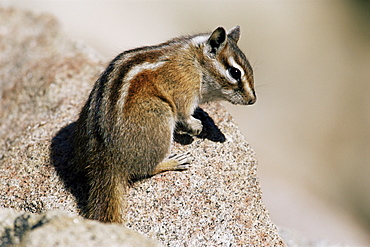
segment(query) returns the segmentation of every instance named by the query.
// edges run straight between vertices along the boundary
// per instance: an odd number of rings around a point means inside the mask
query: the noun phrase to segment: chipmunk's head
[[[224,28],[220,27],[216,29],[209,35],[203,37],[203,41],[200,47],[203,48],[202,54],[201,65],[203,69],[202,92],[203,101],[226,100],[234,104],[250,105],[256,103],[256,96],[254,88],[253,71],[249,63],[244,54],[237,45],[240,35],[240,27],[236,26],[227,33]]]

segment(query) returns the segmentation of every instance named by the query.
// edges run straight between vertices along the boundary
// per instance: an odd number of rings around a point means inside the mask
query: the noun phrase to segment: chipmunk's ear
[[[219,52],[224,46],[226,42],[226,32],[224,28],[220,27],[219,27],[213,31],[207,42],[208,52],[213,56],[218,54]]]
[[[230,29],[227,35],[229,39],[231,39],[237,43],[240,37],[240,26],[238,25],[234,27],[235,28]]]

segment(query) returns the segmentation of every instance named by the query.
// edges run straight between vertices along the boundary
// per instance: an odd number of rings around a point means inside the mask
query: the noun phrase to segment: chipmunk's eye
[[[241,72],[238,68],[232,67],[231,66],[228,70],[229,73],[232,78],[236,80],[240,80],[241,76]]]

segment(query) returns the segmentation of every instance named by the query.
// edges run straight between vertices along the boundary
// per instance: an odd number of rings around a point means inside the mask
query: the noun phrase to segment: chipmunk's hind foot
[[[172,154],[167,158],[170,160],[177,161],[178,163],[178,164],[175,168],[174,166],[174,170],[185,170],[190,168],[191,167],[190,163],[193,161],[193,157],[189,154],[191,153],[188,153],[184,154]]]
[[[190,168],[190,164],[193,159],[189,152],[185,154],[172,154],[166,159],[159,164],[158,165],[155,169],[153,173],[153,175],[167,171],[177,171],[186,170]]]

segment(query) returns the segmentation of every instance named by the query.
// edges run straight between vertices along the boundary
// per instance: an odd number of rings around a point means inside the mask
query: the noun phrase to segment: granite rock
[[[101,224],[77,218],[69,218],[62,213],[46,213],[54,210],[65,211],[77,216],[86,199],[86,184],[83,176],[76,174],[70,161],[71,146],[69,138],[79,112],[91,89],[93,84],[106,65],[108,61],[103,62],[95,52],[82,44],[68,39],[52,16],[44,14],[40,15],[16,9],[0,8],[0,206],[25,212],[43,214],[38,216],[32,215],[31,218],[39,219],[43,217],[68,218],[60,227],[61,232],[74,233],[65,228],[73,227],[74,219],[79,219],[81,228],[88,229],[89,224]],[[257,162],[254,152],[238,129],[233,119],[220,104],[207,104],[196,110],[195,117],[201,119],[205,127],[200,136],[193,138],[189,136],[177,136],[172,149],[173,153],[190,152],[195,159],[190,169],[182,172],[168,172],[135,183],[129,191],[128,200],[127,227],[170,246],[285,246],[262,201],[262,195],[257,175]],[[109,232],[113,226],[102,224],[98,227],[107,227],[104,231]],[[36,238],[36,233],[32,233],[29,237]],[[16,213],[18,218],[22,213]],[[84,234],[91,234],[84,230]],[[87,239],[87,235],[80,238]]]
[[[17,246],[34,247],[67,246],[71,247],[76,246],[111,246],[109,247],[122,246],[132,247],[141,246],[146,247],[163,246],[158,243],[145,237],[138,233],[116,224],[104,224],[74,216],[62,211],[51,211],[41,214],[35,214],[23,212],[18,212],[13,209],[0,209],[0,246]]]

